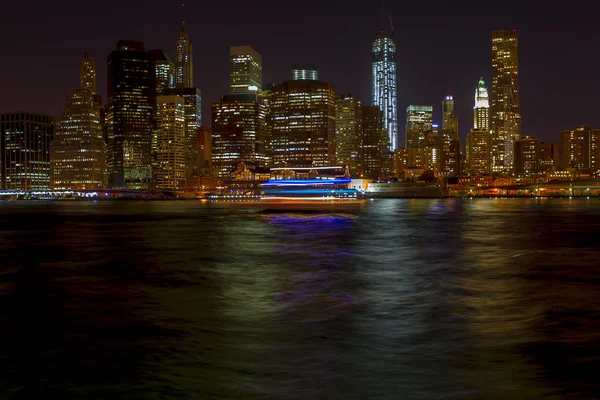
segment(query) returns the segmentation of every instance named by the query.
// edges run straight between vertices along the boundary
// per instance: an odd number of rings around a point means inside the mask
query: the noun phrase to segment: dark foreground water
[[[380,200],[367,202],[361,209],[322,213],[268,212],[195,202],[0,202],[0,399],[536,399],[583,399],[600,397],[600,200],[454,199],[448,200]]]

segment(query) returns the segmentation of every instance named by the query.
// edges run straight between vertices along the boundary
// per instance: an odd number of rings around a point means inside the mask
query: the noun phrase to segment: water
[[[600,243],[600,201],[592,199],[509,199],[383,200],[370,201],[358,209],[335,209],[320,213],[273,212],[196,202],[0,202],[0,399],[508,399],[584,399],[600,397]]]

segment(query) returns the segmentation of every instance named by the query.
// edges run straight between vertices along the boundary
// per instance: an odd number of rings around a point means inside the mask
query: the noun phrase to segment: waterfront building
[[[335,127],[335,89],[333,85],[321,81],[305,80],[290,80],[273,87],[271,105],[273,163],[277,166],[282,162],[291,163],[301,165],[328,166],[335,165],[336,160]]]
[[[466,143],[466,171],[472,175],[486,174],[490,173],[491,166],[490,153],[491,139],[489,131],[483,130],[477,130],[473,129],[468,133]]]
[[[178,88],[165,90],[162,94],[166,95],[183,97],[184,101],[185,123],[185,139],[186,177],[185,186],[189,192],[196,190],[198,186],[197,135],[198,128],[202,125],[202,116],[201,109],[202,99],[200,89],[191,87],[189,88]]]
[[[158,117],[155,150],[155,156],[156,168],[154,172],[154,178],[155,188],[159,189],[174,190],[181,190],[185,189],[186,177],[186,160],[185,109],[184,111],[185,101],[182,97],[174,95],[157,96]]]
[[[398,132],[397,97],[396,66],[396,46],[393,40],[393,32],[387,32],[382,29],[372,43],[372,105],[381,108],[383,128],[387,131],[389,138],[390,151],[392,152],[399,147]]]
[[[437,140],[437,145],[440,150],[440,167],[441,171],[453,175],[459,174],[461,171],[461,148],[460,141],[458,138],[457,132],[452,128],[450,129],[445,129],[439,130],[436,136]]]
[[[561,130],[559,136],[559,169],[564,170],[571,169],[584,170],[588,170],[592,168],[592,145],[592,128],[588,125],[583,125],[575,130]]]
[[[50,188],[50,144],[53,139],[55,122],[52,116],[26,112],[0,113],[0,188],[4,190],[42,190]]]
[[[474,120],[473,129],[478,130],[490,131],[490,113],[489,98],[488,91],[483,78],[480,78],[478,85],[475,91],[474,116]]]
[[[256,94],[262,92],[262,56],[249,46],[232,46],[230,49],[230,95],[245,94]]]
[[[448,95],[444,99],[442,103],[442,129],[447,131],[452,132],[451,137],[453,140],[458,139],[458,117],[455,111],[454,106],[454,100],[452,96]]]
[[[540,172],[553,172],[558,169],[559,155],[559,146],[555,143],[550,143],[540,142],[540,155],[539,168]]]
[[[406,110],[406,124],[405,128],[406,148],[415,148],[419,147],[425,138],[426,133],[433,130],[433,106],[413,105],[409,105]]]
[[[50,148],[51,189],[58,190],[81,190],[102,188],[106,187],[106,152],[99,110],[95,102],[94,96],[88,85],[82,82],[82,87],[74,89],[66,99],[62,112],[56,127],[55,135]]]
[[[212,170],[212,131],[210,127],[204,126],[200,126],[197,131],[198,174],[201,187],[202,186],[207,186],[206,180],[210,181],[213,175]]]
[[[184,21],[182,23],[178,38],[176,42],[175,59],[175,88],[194,88],[193,79],[193,54],[192,43],[189,38],[187,30]]]
[[[117,43],[117,49],[110,53],[108,57],[108,102],[106,116],[106,124],[108,147],[108,163],[109,185],[118,188],[130,188],[149,189],[152,176],[152,140],[156,127],[156,77],[154,56],[146,51],[142,42],[122,40]]]
[[[359,149],[359,158],[360,170],[358,175],[362,177],[375,179],[385,174],[386,170],[391,169],[388,165],[390,157],[389,154],[389,136],[383,125],[381,112],[378,106],[361,106],[362,139]]]
[[[492,137],[491,164],[492,172],[509,172],[513,170],[514,156],[514,142],[520,139],[521,122],[519,82],[518,77],[518,43],[516,30],[498,30],[492,32],[492,88],[491,111]]]
[[[240,162],[255,163],[260,166],[265,166],[267,161],[264,152],[264,140],[262,136],[260,119],[265,117],[261,113],[257,94],[224,95],[219,103],[212,103],[212,159],[213,173],[218,177],[228,176]]]
[[[515,152],[515,163],[514,167],[515,175],[526,175],[537,174],[539,171],[539,162],[541,157],[540,144],[539,140],[527,136],[525,136],[515,142],[514,154]]]
[[[350,94],[346,96],[339,96],[336,100],[336,151],[337,165],[348,166],[351,175],[355,175],[359,169],[363,169],[359,157],[360,149],[362,146],[362,102]]]
[[[175,86],[175,66],[166,53],[161,50],[154,49],[149,51],[155,58],[156,89],[157,95],[164,95],[166,90],[173,89]]]

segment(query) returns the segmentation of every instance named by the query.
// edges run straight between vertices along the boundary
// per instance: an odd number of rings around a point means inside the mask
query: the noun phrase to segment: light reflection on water
[[[429,200],[376,200],[356,210],[266,212],[259,209],[190,202],[52,203],[13,202],[0,204],[0,323],[7,328],[0,330],[0,398],[90,398],[245,398],[290,399],[321,398],[419,398],[595,398],[599,390],[595,372],[600,365],[600,310],[597,236],[600,232],[600,212],[596,201],[562,199],[437,199]]]

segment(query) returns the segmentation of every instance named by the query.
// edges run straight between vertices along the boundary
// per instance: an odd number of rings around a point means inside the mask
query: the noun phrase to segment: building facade
[[[213,175],[212,170],[212,131],[210,127],[202,126],[198,128],[197,135],[197,143],[198,165],[198,173],[201,186],[208,186],[203,182],[207,180],[210,181]]]
[[[538,139],[535,139],[528,136],[525,136],[515,142],[514,153],[515,151],[514,167],[515,175],[520,176],[525,176],[539,173],[539,163],[541,156],[540,143]]]
[[[490,150],[491,144],[491,137],[489,131],[483,130],[477,130],[473,129],[468,133],[466,143],[466,172],[472,175],[489,174],[491,170]]]
[[[182,97],[174,95],[169,95],[165,96],[157,96],[157,102],[158,116],[155,149],[155,157],[156,167],[154,173],[154,187],[157,189],[168,190],[184,190],[186,182],[186,142],[185,119],[185,101]]]
[[[232,46],[230,49],[230,95],[245,94],[254,94],[262,92],[262,56],[249,46]]]
[[[361,161],[359,157],[360,149],[362,146],[362,102],[350,94],[346,96],[339,96],[336,100],[336,156],[337,160],[336,164],[348,167],[351,175],[356,176],[357,172],[362,169]]]
[[[501,30],[492,32],[492,88],[491,111],[492,145],[492,172],[509,172],[513,170],[514,154],[514,142],[520,139],[521,129],[520,95],[518,73],[518,43],[516,30]]]
[[[409,105],[406,110],[406,121],[405,130],[406,148],[415,148],[419,147],[425,138],[426,133],[433,130],[433,106],[413,105]]]
[[[558,170],[559,155],[559,146],[555,143],[550,143],[540,142],[540,155],[539,170],[544,173],[551,172]]]
[[[106,114],[106,124],[108,147],[108,164],[109,186],[119,188],[132,188],[146,189],[150,188],[152,176],[152,139],[155,133],[156,125],[156,80],[154,56],[145,50],[142,42],[121,40],[117,43],[117,48],[108,57],[108,102]]]
[[[458,132],[459,134],[458,125],[458,117],[455,111],[454,106],[454,100],[452,96],[448,95],[444,99],[442,103],[442,129],[447,131],[452,132],[452,139],[458,139]]]
[[[175,65],[164,51],[155,49],[149,51],[155,58],[156,91],[158,96],[165,94],[165,91],[175,88]]]
[[[309,80],[291,80],[276,86],[272,89],[271,111],[272,129],[271,133],[272,139],[273,165],[278,166],[281,162],[294,163],[300,165],[331,166],[336,164],[335,122],[335,89],[333,85],[324,82]]]
[[[260,111],[258,99],[256,94],[224,95],[219,103],[212,103],[212,167],[215,177],[223,177],[231,174],[240,162],[253,163],[264,166],[267,161],[264,152],[264,141],[262,136],[260,119],[264,117]]]
[[[377,36],[372,44],[372,105],[380,108],[382,114],[383,126],[388,133],[389,137],[390,149],[392,152],[399,147],[398,130],[397,93],[396,47],[391,34],[382,30]]]
[[[4,190],[21,190],[25,191],[50,189],[50,146],[53,139],[55,122],[52,116],[23,112],[0,113],[0,188]]]
[[[193,55],[192,42],[191,42],[184,22],[182,22],[178,38],[176,42],[175,59],[175,88],[190,88],[194,87],[193,72]]]
[[[477,130],[481,130],[490,131],[490,117],[489,98],[488,91],[483,78],[480,78],[478,85],[475,91],[474,118],[473,129]]]
[[[561,130],[559,136],[559,169],[562,170],[572,169],[588,171],[593,168],[592,163],[592,141],[593,133],[591,126],[587,125],[583,125],[575,130]]]
[[[362,138],[359,150],[359,159],[360,171],[359,176],[367,178],[375,179],[385,174],[389,161],[389,136],[383,127],[381,111],[378,106],[362,106],[361,112],[362,120]]]

